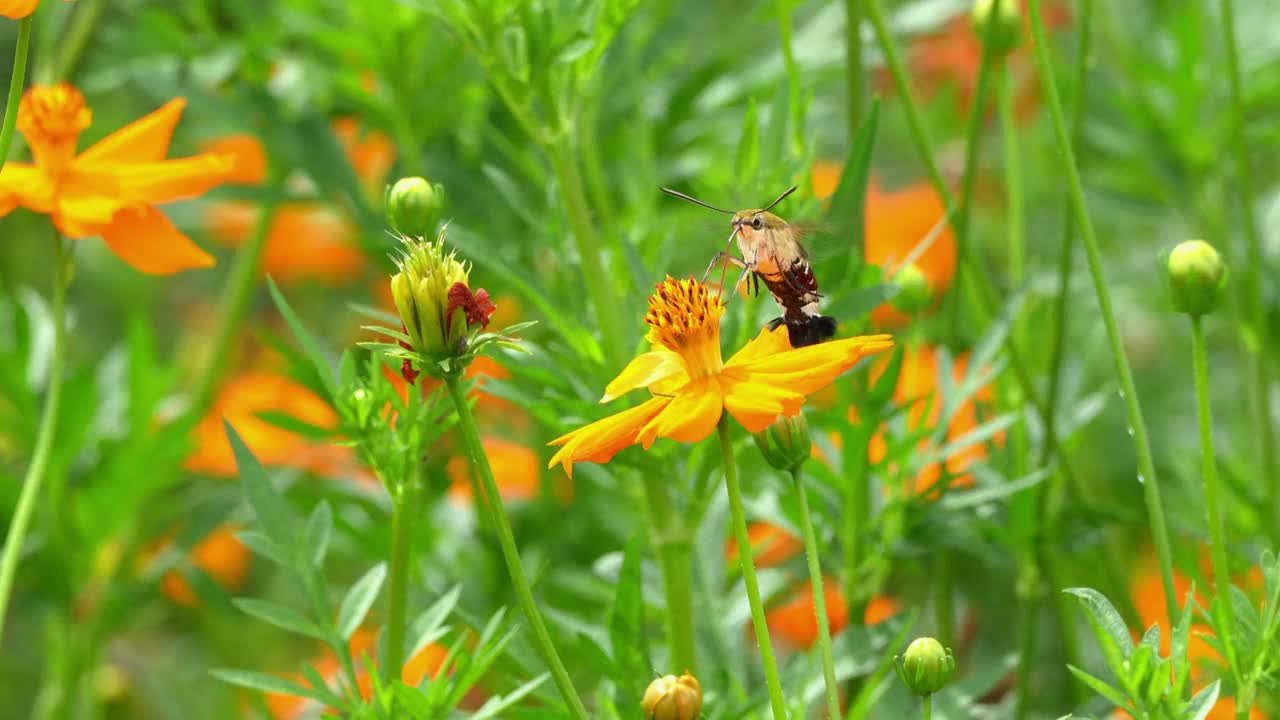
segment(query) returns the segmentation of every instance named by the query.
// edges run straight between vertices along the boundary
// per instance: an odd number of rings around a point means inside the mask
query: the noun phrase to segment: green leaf
[[[279,676],[263,673],[233,669],[218,668],[209,671],[212,676],[227,683],[254,690],[271,693],[278,693],[293,696],[310,698],[328,704],[326,698],[322,693],[293,681]]]
[[[424,611],[411,623],[405,637],[412,639],[412,644],[407,655],[411,657],[441,636],[445,631],[444,623],[455,608],[460,596],[461,586],[456,586],[447,592],[429,608]]]
[[[380,563],[371,569],[349,589],[340,606],[338,618],[338,631],[343,640],[349,639],[359,627],[376,599],[387,572],[386,563]]]
[[[864,260],[865,228],[865,199],[870,177],[871,158],[877,131],[880,105],[879,98],[874,98],[852,142],[844,167],[840,183],[832,197],[827,216],[828,221],[840,237],[847,238],[850,244],[849,262],[842,285],[847,284],[855,278]]]
[[[283,550],[272,540],[267,536],[258,532],[245,530],[236,533],[236,537],[245,545],[259,555],[269,559],[282,567],[288,568],[290,565]]]
[[[1115,646],[1124,658],[1128,658],[1132,650],[1132,641],[1127,628],[1120,614],[1106,597],[1097,591],[1090,588],[1069,588],[1062,591],[1078,598],[1086,611],[1092,623],[1096,623],[1095,633],[1099,633],[1099,639],[1107,641]]]
[[[326,639],[325,632],[316,624],[292,608],[269,601],[252,598],[236,598],[231,601],[233,605],[246,613],[271,625],[299,635],[322,640]]]
[[[643,536],[636,532],[626,544],[609,620],[609,636],[615,661],[619,665],[630,686],[618,688],[623,696],[632,698],[640,696],[652,670],[644,619],[644,606],[642,584]]]
[[[294,547],[296,532],[294,528],[294,518],[287,504],[272,484],[262,467],[231,425],[224,420],[224,428],[233,451],[246,500],[255,513],[259,524],[267,535],[276,545],[287,553]]]
[[[744,185],[750,183],[756,175],[759,165],[759,140],[758,111],[755,99],[751,98],[748,102],[748,106],[743,121],[742,133],[738,145],[735,166],[735,175],[737,182]]]
[[[331,507],[326,499],[316,506],[308,520],[304,534],[304,547],[307,555],[314,566],[318,568],[322,566],[327,553],[333,526],[333,517]]]
[[[1216,680],[1198,692],[1189,702],[1183,714],[1185,720],[1204,720],[1217,702],[1221,680]]]
[[[1134,708],[1131,703],[1122,692],[1105,682],[1082,670],[1068,664],[1068,670],[1078,679],[1094,691],[1106,699],[1118,708],[1130,711]]]
[[[492,697],[472,716],[472,720],[487,720],[501,717],[498,713],[505,711],[519,702],[531,693],[548,679],[549,674],[545,673],[530,680],[506,695]]]
[[[268,288],[273,301],[294,337],[299,343],[310,360],[316,375],[326,391],[328,401],[333,402],[337,395],[334,377],[328,362],[315,340],[305,328],[272,279],[267,277]]]
[[[419,691],[397,680],[396,680],[392,686],[397,705],[397,709],[401,709],[416,720],[432,720],[441,716],[431,702]]]

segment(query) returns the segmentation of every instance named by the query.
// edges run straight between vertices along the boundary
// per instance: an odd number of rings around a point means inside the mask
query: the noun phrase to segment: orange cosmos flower
[[[488,457],[503,500],[530,500],[536,497],[540,488],[540,470],[536,453],[531,449],[510,441],[494,437],[484,437],[481,442]],[[455,453],[446,464],[446,473],[450,479],[449,496],[452,501],[463,503],[469,502],[472,496],[471,467],[469,459],[463,454]]]
[[[0,16],[7,17],[13,19],[21,19],[26,17],[32,13],[39,4],[39,0],[0,0]],[[64,0],[69,2],[73,0]]]
[[[92,115],[80,91],[65,83],[53,86],[33,86],[25,94],[18,109],[17,129],[25,135],[35,163],[7,163],[0,175],[0,217],[19,206],[50,215],[59,232],[72,239],[100,236],[115,254],[142,273],[167,274],[187,269],[212,266],[215,260],[180,232],[154,205],[197,196],[228,178],[234,165],[230,157],[209,153],[178,159],[164,160],[173,131],[185,106],[185,99],[173,99],[156,111],[119,130],[78,155],[75,150],[80,133],[90,126]]]
[[[682,442],[698,442],[712,433],[725,410],[750,432],[765,430],[779,415],[795,416],[809,394],[820,390],[863,357],[893,346],[888,335],[853,337],[792,350],[785,327],[763,331],[725,363],[720,348],[720,320],[726,308],[700,281],[668,278],[657,285],[645,317],[652,350],[634,359],[607,387],[602,403],[641,387],[650,389],[654,397],[637,406],[573,431],[548,444],[562,446],[548,465],[560,463],[571,477],[573,462],[606,462],[620,449],[638,443],[647,450],[659,436]]]
[[[811,584],[806,582],[797,586],[788,598],[781,604],[766,612],[766,622],[772,633],[793,647],[806,650],[812,647],[818,639],[817,611]],[[831,577],[824,577],[823,586],[829,626],[832,637],[838,635],[848,624],[848,603],[836,580]],[[898,601],[891,596],[876,596],[870,600],[864,612],[863,625],[867,627],[876,625],[895,616],[901,610]]]
[[[801,540],[778,525],[766,522],[753,522],[748,527],[749,542],[752,548],[756,567],[763,568],[780,565],[804,550]],[[739,555],[736,537],[726,540],[725,551],[726,562],[737,563]]]
[[[1204,720],[1236,720],[1236,706],[1233,697],[1220,697],[1208,714],[1204,716]],[[1256,706],[1250,707],[1249,720],[1267,720],[1267,716]],[[1113,712],[1111,717],[1117,720],[1131,720],[1132,716],[1124,710],[1116,708]],[[1193,693],[1199,692],[1200,688],[1196,688]]]
[[[396,156],[396,147],[385,134],[375,130],[363,130],[355,118],[346,117],[334,120],[332,128],[345,149],[349,160],[355,172],[370,193],[380,197],[388,174],[394,164]]]
[[[190,471],[219,476],[234,476],[238,473],[231,447],[225,435],[223,420],[229,422],[263,465],[301,468],[325,476],[342,475],[356,468],[352,448],[323,443],[314,443],[288,430],[276,426],[259,417],[257,413],[270,412],[283,413],[312,426],[329,429],[338,426],[338,416],[323,399],[289,378],[268,372],[257,371],[244,374],[230,381],[215,400],[212,408],[195,428],[195,449],[183,465]]]
[[[240,528],[228,524],[216,529],[189,550],[188,558],[191,564],[201,569],[220,586],[230,592],[242,588],[248,574],[251,558],[248,550],[234,535]],[[175,603],[189,607],[197,606],[198,598],[182,573],[175,570],[166,574],[160,583],[161,591]],[[167,538],[159,548],[172,545],[172,538]]]

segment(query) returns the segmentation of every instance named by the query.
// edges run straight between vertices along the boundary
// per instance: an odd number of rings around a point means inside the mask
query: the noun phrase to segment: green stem
[[[954,645],[954,582],[953,569],[955,558],[949,549],[944,548],[936,551],[933,575],[934,608],[938,639],[946,648]],[[946,487],[949,481],[941,481],[938,486]]]
[[[51,456],[59,409],[66,342],[65,304],[70,272],[61,237],[56,237],[54,243],[53,263],[54,275],[51,314],[51,319],[54,324],[54,340],[49,360],[45,400],[31,461],[23,480],[21,492],[6,537],[0,564],[0,639],[2,637],[17,567],[26,535]]]
[[[846,81],[848,108],[848,137],[851,145],[857,136],[863,116],[864,84],[864,71],[862,63],[862,51],[863,45],[861,31],[862,11],[861,4],[862,0],[844,0],[846,19]]]
[[[835,672],[830,630],[825,598],[818,543],[812,520],[811,512],[800,468],[799,465],[791,470],[793,483],[800,505],[801,529],[814,600],[818,631],[818,644],[820,651],[825,683],[825,692],[829,718],[836,719],[841,717],[839,698],[839,689]]]
[[[932,694],[923,696],[922,705],[922,714],[923,720],[931,720],[932,712]]]
[[[727,414],[720,419],[718,430],[726,488],[734,530],[739,550],[738,554],[751,612],[754,630],[759,647],[774,720],[787,720],[786,704],[771,642],[756,574],[737,472],[728,427]]]
[[[792,140],[792,154],[798,157],[802,155],[804,150],[804,114],[801,106],[799,69],[795,60],[792,41],[793,33],[789,0],[777,0],[778,12],[778,24],[780,32],[780,44],[788,86],[789,105]]]
[[[214,394],[229,361],[235,337],[243,328],[243,322],[258,282],[259,269],[278,202],[273,199],[264,205],[253,235],[248,242],[237,251],[219,302],[219,319],[209,357],[192,393],[187,417],[198,418],[210,407]]]
[[[393,679],[400,676],[399,670],[404,664],[407,597],[411,570],[411,557],[415,519],[419,513],[420,469],[421,464],[416,458],[410,464],[410,474],[396,489],[392,496],[392,546],[390,570],[390,604],[387,627],[386,670]]]
[[[577,720],[588,720],[589,716],[555,647],[536,604],[531,588],[523,569],[510,524],[472,413],[467,401],[461,377],[456,373],[445,376],[445,384],[455,408],[460,432],[474,468],[481,478],[487,501],[486,506],[497,535],[517,599],[534,635],[535,644],[573,718]]]
[[[582,268],[583,278],[589,297],[594,307],[604,340],[605,357],[612,366],[621,367],[626,361],[626,341],[622,331],[625,326],[620,315],[620,303],[610,286],[603,262],[599,239],[595,230],[571,136],[563,133],[547,149],[553,169],[557,177],[562,200],[565,204]]]
[[[673,671],[687,671],[696,675],[697,670],[695,636],[693,620],[691,546],[685,528],[676,528],[672,518],[677,518],[663,478],[651,473],[642,473],[654,545],[658,556],[663,583],[666,606],[665,621]]]
[[[1172,554],[1157,477],[1144,418],[1107,286],[1102,257],[1085,198],[1055,80],[1039,0],[1029,0],[1028,5],[1039,81],[1044,92],[1052,121],[1069,193],[1086,251],[1090,273],[1126,408],[1137,457],[1138,470],[1160,569],[1169,618],[1179,616],[1173,581]]]
[[[1255,215],[1255,193],[1246,133],[1246,120],[1232,0],[1221,0],[1221,24],[1226,48],[1228,77],[1234,118],[1233,148],[1236,155],[1237,170],[1248,258],[1244,272],[1245,277],[1244,290],[1253,333],[1254,365],[1253,389],[1258,445],[1262,457],[1263,477],[1267,478],[1267,499],[1272,518],[1273,532],[1280,532],[1280,467],[1277,462],[1272,419],[1267,401],[1270,391],[1270,374],[1267,361],[1269,349],[1269,330],[1261,288],[1261,278],[1265,265]]]
[[[29,15],[20,21],[14,61],[3,122],[0,128],[0,171],[7,160],[15,129],[18,110],[21,99],[26,70],[26,66],[32,31],[33,16]]]
[[[53,76],[47,79],[48,83],[68,78],[79,63],[103,11],[103,0],[83,0],[78,3],[69,23],[69,27],[58,39],[57,45],[59,50],[53,70]]]
[[[1240,669],[1236,659],[1234,642],[1234,613],[1231,608],[1230,577],[1226,551],[1224,523],[1220,508],[1218,476],[1213,441],[1212,420],[1208,384],[1207,355],[1201,316],[1193,314],[1190,318],[1192,333],[1194,382],[1196,395],[1204,503],[1210,538],[1215,602],[1218,612],[1214,614],[1220,625],[1221,638],[1226,651],[1228,664],[1236,680],[1236,686],[1240,687]]]

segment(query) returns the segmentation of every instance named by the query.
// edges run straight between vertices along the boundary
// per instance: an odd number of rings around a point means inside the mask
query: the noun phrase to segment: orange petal
[[[0,15],[12,19],[21,19],[31,14],[37,6],[39,0],[0,0]]]
[[[751,340],[740,350],[731,357],[727,364],[731,366],[744,363],[748,361],[791,350],[788,332],[785,326],[781,325],[774,329],[762,328],[756,337]]]
[[[706,377],[691,382],[679,391],[664,410],[651,419],[641,430],[636,439],[648,450],[657,437],[666,437],[679,442],[697,442],[706,438],[715,428],[723,411],[723,402],[719,383],[717,377]]]
[[[728,369],[719,377],[724,407],[748,432],[759,432],[767,428],[781,415],[793,415],[798,412],[805,399],[803,394],[766,382],[756,382],[742,372]]]
[[[741,361],[736,355],[726,363],[726,369],[738,369],[757,381],[771,383],[789,390],[807,395],[824,387],[866,355],[892,347],[892,340],[886,335],[848,338]]]
[[[650,386],[658,382],[669,379],[674,376],[685,375],[684,364],[679,354],[663,349],[642,354],[633,359],[614,380],[609,383],[600,402],[608,402],[637,388]]]
[[[5,164],[0,174],[0,216],[6,215],[16,207],[20,205],[33,211],[48,214],[54,210],[54,184],[41,169],[31,164],[10,162]]]
[[[184,98],[174,98],[151,113],[117,130],[89,148],[79,155],[78,160],[89,163],[143,163],[159,161],[165,157],[175,127],[181,117],[186,102]]]
[[[540,488],[540,471],[536,453],[527,447],[501,438],[485,437],[482,441],[485,453],[488,457],[494,473],[494,478],[503,500],[529,500],[536,497]],[[446,473],[450,480],[449,496],[452,501],[465,503],[472,497],[471,465],[469,459],[462,455],[456,455],[446,464]]]
[[[150,274],[170,274],[188,269],[210,267],[215,264],[215,260],[176,228],[161,212],[150,206],[139,208],[128,208],[117,213],[111,223],[101,228],[101,236],[114,253],[137,270]]]
[[[759,521],[751,523],[748,527],[748,536],[756,567],[762,568],[780,565],[802,552],[803,546],[799,538],[776,524]],[[725,561],[732,563],[737,562],[739,558],[737,539],[732,537],[727,540],[725,548]]]
[[[221,137],[204,144],[201,149],[205,152],[230,157],[233,163],[232,168],[227,177],[227,182],[250,185],[260,184],[265,180],[267,169],[266,153],[262,144],[255,136],[248,134],[234,134]]]
[[[638,406],[607,417],[566,434],[547,444],[555,446],[564,446],[549,460],[548,467],[560,463],[571,478],[573,463],[579,461],[603,463],[608,461],[619,450],[636,443],[638,432],[673,400],[667,397],[655,397]]]
[[[226,182],[234,173],[235,162],[231,156],[206,153],[186,158],[137,163],[128,163],[112,166],[78,163],[78,169],[87,174],[110,175],[116,184],[118,193],[132,203],[163,203],[197,197],[213,187]]]

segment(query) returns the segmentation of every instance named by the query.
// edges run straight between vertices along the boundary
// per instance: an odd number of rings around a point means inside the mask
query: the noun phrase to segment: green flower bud
[[[433,233],[442,210],[445,198],[444,187],[438,184],[433,185],[421,177],[406,177],[399,180],[386,191],[385,205],[390,226],[401,234],[425,238]]]
[[[948,683],[955,669],[955,662],[951,651],[945,648],[935,639],[926,637],[917,639],[910,644],[903,655],[895,657],[895,668],[902,682],[915,694],[925,696],[936,692]]]
[[[446,252],[443,229],[434,242],[412,237],[401,237],[404,247],[396,263],[400,271],[391,277],[392,295],[413,350],[434,361],[441,361],[460,354],[468,326],[465,308],[451,302],[450,293],[455,284],[467,285],[469,269],[452,251]]]
[[[1022,24],[1020,0],[975,0],[972,9],[972,19],[974,30],[983,43],[992,42],[991,51],[998,56],[1004,55],[1016,48],[1022,42]]]
[[[801,467],[811,456],[811,439],[806,420],[801,413],[790,417],[782,416],[766,429],[754,434],[755,443],[768,463],[778,470],[788,471]]]
[[[1202,315],[1213,311],[1216,307],[1227,280],[1228,269],[1220,254],[1206,240],[1187,240],[1176,246],[1167,258],[1167,275],[1172,304],[1177,311],[1191,315]]]
[[[909,264],[900,268],[891,279],[891,283],[897,287],[897,291],[890,301],[891,305],[904,314],[911,315],[921,312],[927,308],[931,301],[931,290],[926,277],[921,269],[916,264]]]
[[[686,671],[682,676],[667,675],[654,680],[645,691],[641,704],[644,720],[696,720],[701,716],[702,700],[702,691],[696,678]]]

